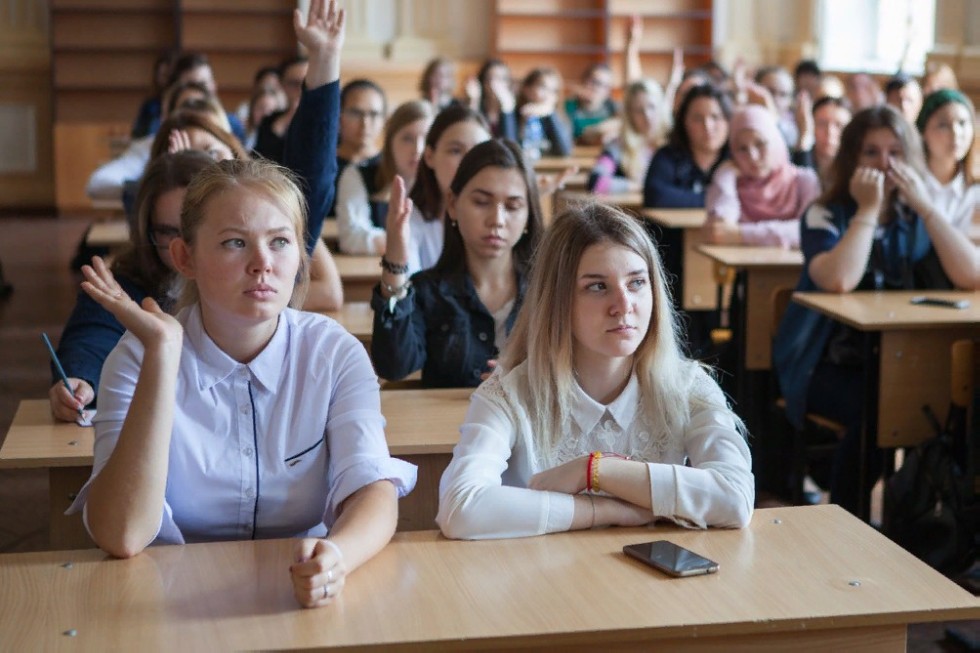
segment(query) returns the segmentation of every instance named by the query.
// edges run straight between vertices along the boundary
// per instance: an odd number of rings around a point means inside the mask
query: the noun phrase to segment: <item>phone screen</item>
[[[720,566],[715,562],[677,545],[664,540],[631,545],[623,546],[624,553],[672,576],[687,576],[714,573]]]

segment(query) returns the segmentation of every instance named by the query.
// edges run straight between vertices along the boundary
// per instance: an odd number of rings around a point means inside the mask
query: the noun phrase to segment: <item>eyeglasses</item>
[[[149,239],[152,245],[158,248],[168,248],[171,242],[180,236],[180,229],[171,226],[151,225],[149,232]]]
[[[349,118],[357,121],[372,120],[378,120],[383,118],[382,112],[378,111],[365,111],[353,108],[343,109],[343,114]]]

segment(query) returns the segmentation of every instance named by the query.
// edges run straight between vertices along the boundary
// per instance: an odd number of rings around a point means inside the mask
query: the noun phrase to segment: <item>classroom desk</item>
[[[568,156],[543,156],[534,161],[534,170],[538,173],[559,173],[569,168],[576,167],[581,171],[586,171],[591,170],[595,163],[597,157],[589,155],[575,154]]]
[[[526,651],[620,651],[679,650],[702,651],[905,651],[908,623],[980,618],[980,601],[838,507],[829,505],[758,510],[749,528],[736,531],[694,531],[667,524],[653,528],[606,529],[509,540],[474,542],[445,540],[435,531],[396,534],[391,544],[352,575],[333,605],[308,611],[297,607],[288,572],[295,543],[287,539],[152,547],[130,560],[112,560],[95,550],[0,555],[0,629],[10,650],[225,650],[314,649],[421,651],[521,650]],[[624,556],[622,546],[662,537],[719,562],[718,574],[673,580]]]
[[[99,247],[120,248],[129,242],[130,232],[126,219],[93,223],[86,237],[87,246]],[[321,236],[329,248],[335,248],[337,241],[337,220],[324,220]]]
[[[375,285],[381,280],[380,256],[369,256],[334,254],[333,257],[340,275],[344,293],[344,302],[369,302]]]
[[[362,342],[369,351],[373,330],[374,313],[370,306],[369,302],[345,302],[338,311],[325,311],[320,313],[335,320],[349,332]]]
[[[682,294],[681,307],[685,310],[713,310],[717,307],[716,288],[711,261],[697,251],[699,246],[703,244],[701,229],[706,219],[706,212],[704,208],[682,209],[644,208],[640,213],[641,217],[665,229],[680,231],[681,240],[682,274],[681,282]]]
[[[942,420],[950,403],[951,344],[960,339],[977,339],[980,335],[980,292],[960,291],[863,291],[841,294],[815,292],[793,293],[794,301],[854,328],[864,334],[865,370],[864,444],[869,444],[873,437],[879,446],[887,449],[915,445],[933,436],[934,432],[922,412],[922,405],[929,405]],[[963,310],[910,304],[910,297],[921,295],[951,299],[968,299],[971,305]],[[862,495],[862,516],[867,516],[867,498]],[[892,463],[886,455],[886,473]]]
[[[556,193],[556,212],[560,212],[570,204],[584,202],[588,203],[595,202],[612,205],[633,213],[639,213],[643,207],[643,197],[640,191],[623,193],[597,194],[584,190],[561,190]]]
[[[451,457],[452,448],[458,440],[458,430],[464,419],[472,388],[454,389],[393,390],[381,392],[382,413],[387,417],[386,436],[392,454],[419,466],[418,483],[415,490],[400,502],[399,530],[432,529],[438,501],[438,482]],[[41,468],[49,470],[49,518],[51,547],[55,549],[93,547],[78,515],[65,516],[64,512],[70,505],[76,493],[89,478],[93,461],[94,429],[79,427],[73,423],[55,422],[50,413],[48,400],[22,400],[0,452],[0,468]]]
[[[740,325],[736,325],[739,332],[736,339],[739,344],[741,365],[748,371],[769,371],[771,364],[772,294],[781,287],[796,288],[803,267],[803,256],[799,250],[788,250],[775,247],[701,245],[696,249],[716,265],[736,270],[736,296],[742,300]]]

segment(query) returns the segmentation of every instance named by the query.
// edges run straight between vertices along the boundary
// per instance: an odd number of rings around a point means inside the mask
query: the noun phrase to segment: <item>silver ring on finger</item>
[[[325,584],[322,589],[323,596],[322,597],[323,600],[327,599],[331,597],[331,595],[328,589],[328,585],[326,584]]]

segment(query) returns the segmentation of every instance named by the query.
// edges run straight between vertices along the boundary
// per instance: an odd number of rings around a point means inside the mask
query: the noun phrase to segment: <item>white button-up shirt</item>
[[[980,184],[967,185],[963,173],[959,172],[950,183],[943,185],[928,171],[925,175],[925,181],[931,197],[938,213],[958,230],[968,234],[976,212],[980,204]]]
[[[363,346],[336,322],[323,316],[286,309],[280,317],[275,334],[262,352],[247,364],[238,363],[219,348],[205,332],[197,304],[177,316],[184,328],[165,500],[155,543],[178,543],[202,541],[303,536],[323,537],[337,517],[340,504],[358,489],[381,479],[391,480],[402,497],[415,486],[416,467],[388,456],[377,378]],[[114,450],[135,389],[144,347],[128,331],[107,359],[100,382],[92,478],[99,474]],[[70,510],[85,505],[87,483]]]
[[[641,396],[638,380],[634,374],[621,394],[607,406],[595,401],[573,382],[569,421],[561,427],[562,435],[551,454],[543,454],[536,446],[526,402],[529,384],[526,361],[506,374],[496,373],[474,392],[452,461],[442,477],[437,522],[447,535],[467,539],[528,536],[570,529],[574,513],[573,495],[527,489],[532,475],[598,450],[617,452],[648,464],[653,514],[689,526],[734,526],[746,523],[754,505],[754,482],[749,451],[717,384],[701,370],[695,371],[689,394],[690,419],[681,433],[669,433],[659,422],[649,400]]]

